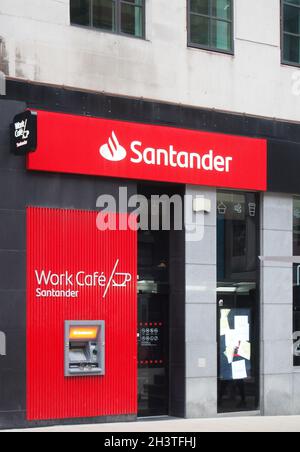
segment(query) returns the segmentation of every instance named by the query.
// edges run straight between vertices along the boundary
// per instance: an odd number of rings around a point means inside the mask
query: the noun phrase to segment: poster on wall
[[[252,366],[251,364],[252,348],[250,333],[251,315],[250,309],[235,308],[237,309],[221,309],[220,314],[220,373],[221,379],[229,381],[234,380],[243,380],[248,378],[251,376]]]

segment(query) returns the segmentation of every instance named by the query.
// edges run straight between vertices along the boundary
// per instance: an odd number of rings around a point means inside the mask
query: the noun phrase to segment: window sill
[[[138,40],[138,41],[151,42],[144,37],[142,37],[136,36],[124,33],[120,33],[98,28],[81,25],[70,23],[70,26],[79,29],[94,32],[99,34],[103,34],[117,37],[121,37]]]
[[[229,51],[218,49],[210,48],[203,46],[199,46],[195,44],[188,43],[187,49],[197,50],[201,50],[209,53],[225,55],[230,56],[235,56],[234,51]]]
[[[281,63],[282,66],[289,67],[300,68],[300,63],[296,63],[288,62],[282,60]]]

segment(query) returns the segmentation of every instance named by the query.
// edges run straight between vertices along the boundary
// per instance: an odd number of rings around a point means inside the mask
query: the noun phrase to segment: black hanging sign
[[[20,156],[35,151],[37,147],[37,114],[28,110],[24,112],[15,116],[13,123],[11,125],[11,149],[13,154]]]

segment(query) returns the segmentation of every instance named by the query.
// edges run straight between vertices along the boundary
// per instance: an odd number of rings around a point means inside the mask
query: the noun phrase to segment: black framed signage
[[[11,125],[11,149],[13,154],[18,155],[25,155],[36,150],[37,146],[37,114],[34,112],[28,110],[15,116],[13,123]]]

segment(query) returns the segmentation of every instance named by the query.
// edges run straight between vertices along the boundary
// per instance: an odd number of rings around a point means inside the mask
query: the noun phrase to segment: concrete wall
[[[146,41],[70,26],[69,0],[0,0],[0,69],[10,77],[78,88],[204,107],[299,121],[300,98],[293,94],[293,78],[300,72],[294,68],[281,65],[280,46],[280,0],[235,0],[235,56],[187,48],[186,0],[146,0],[147,16]]]
[[[187,418],[208,417],[213,417],[217,415],[217,337],[216,328],[217,324],[216,313],[216,237],[216,190],[202,187],[193,187],[187,186],[186,194],[194,197],[201,196],[211,200],[212,206],[211,214],[198,213],[204,217],[198,221],[203,222],[204,228],[203,239],[197,242],[186,242],[186,248],[186,414]],[[185,226],[189,226],[187,220]]]
[[[261,272],[262,279],[261,283],[262,337],[261,349],[262,373],[262,410],[265,415],[278,415],[291,414],[295,412],[300,413],[300,394],[297,386],[300,374],[294,373],[293,363],[292,342],[293,320],[293,273],[292,264],[271,262],[263,262]],[[292,234],[293,224],[293,197],[286,195],[264,194],[262,198],[262,221],[261,225],[262,245],[262,256],[292,256],[293,252],[292,246],[293,240]]]

